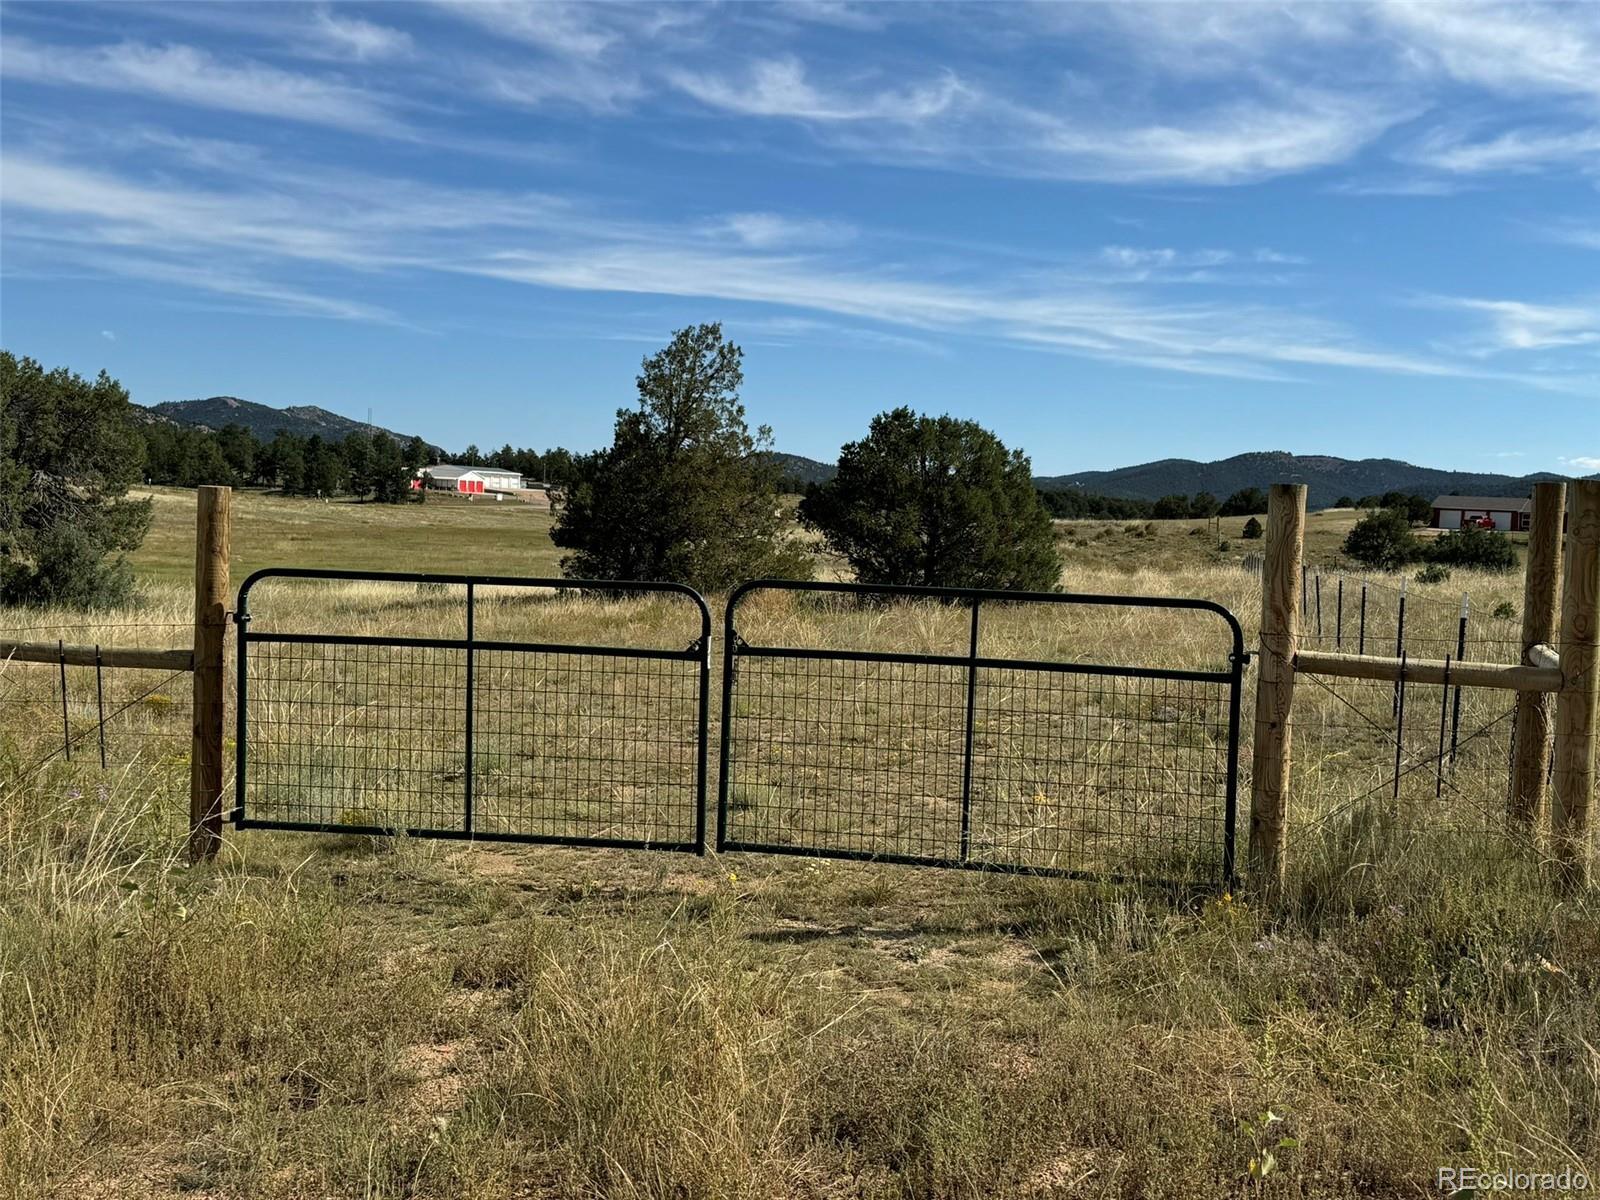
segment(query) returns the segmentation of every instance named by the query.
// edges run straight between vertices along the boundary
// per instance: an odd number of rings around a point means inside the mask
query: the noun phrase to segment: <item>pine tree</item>
[[[767,427],[750,434],[738,393],[743,381],[741,348],[724,340],[719,323],[678,330],[667,348],[644,359],[637,381],[639,408],[618,411],[611,447],[572,461],[569,482],[558,492],[553,541],[568,551],[561,566],[567,576],[609,579],[679,581],[703,591],[721,590],[743,580],[762,576],[809,577],[810,561],[804,550],[787,536]]]

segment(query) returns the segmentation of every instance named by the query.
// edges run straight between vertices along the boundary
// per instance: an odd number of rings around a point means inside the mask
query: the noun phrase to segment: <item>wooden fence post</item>
[[[1254,738],[1249,857],[1252,877],[1269,891],[1277,890],[1284,878],[1291,751],[1290,722],[1294,691],[1294,658],[1298,648],[1306,494],[1306,485],[1279,484],[1271,486],[1262,585],[1261,633]]]
[[[197,490],[193,688],[189,860],[196,863],[213,859],[221,845],[226,622],[228,610],[231,492],[228,487],[204,486]]]
[[[1554,645],[1561,586],[1562,528],[1566,499],[1566,485],[1560,481],[1534,484],[1525,578],[1522,635],[1522,663],[1532,665],[1530,652],[1536,644]],[[1552,729],[1552,706],[1548,692],[1518,692],[1514,739],[1514,755],[1508,813],[1514,825],[1535,833],[1544,815],[1547,777],[1550,765],[1549,737]]]
[[[1575,481],[1568,489],[1569,507],[1560,652],[1562,687],[1558,694],[1554,753],[1552,841],[1559,883],[1573,891],[1592,883],[1593,853],[1590,824],[1595,775],[1596,709],[1600,696],[1600,666],[1597,662],[1597,645],[1600,641],[1600,481]]]

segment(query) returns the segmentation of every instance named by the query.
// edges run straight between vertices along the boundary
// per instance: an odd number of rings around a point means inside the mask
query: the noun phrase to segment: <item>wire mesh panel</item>
[[[1245,659],[1239,625],[1227,610],[1209,601],[762,581],[737,589],[726,611],[724,693],[717,847],[1050,874],[1183,879],[1232,876],[1241,672]],[[1180,660],[1164,666],[1125,661],[1150,645],[1166,646]],[[823,623],[788,620],[797,604],[831,607],[836,619]],[[820,627],[834,631],[834,645],[795,644]],[[1164,620],[1189,623],[1176,637],[1151,629]]]
[[[272,569],[252,575],[239,592],[237,809],[238,826],[694,850],[703,848],[710,612],[696,592],[675,585]],[[587,645],[559,639],[591,625],[599,605],[617,606],[644,635],[639,645]]]

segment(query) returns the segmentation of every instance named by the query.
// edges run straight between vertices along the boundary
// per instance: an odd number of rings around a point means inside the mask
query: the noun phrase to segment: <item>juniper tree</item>
[[[140,478],[144,445],[134,426],[127,391],[104,371],[92,382],[63,368],[46,372],[37,361],[0,351],[0,601],[90,607],[110,606],[129,600],[133,589],[132,571],[123,554],[139,547],[151,523],[151,502],[126,499],[128,487]]]
[[[799,509],[803,523],[822,534],[829,548],[846,559],[862,583],[1042,590],[1056,587],[1061,570],[1050,517],[1032,484],[1030,460],[1020,450],[1008,450],[995,436],[972,421],[921,416],[904,407],[874,417],[866,438],[843,446],[834,478],[809,490]]]

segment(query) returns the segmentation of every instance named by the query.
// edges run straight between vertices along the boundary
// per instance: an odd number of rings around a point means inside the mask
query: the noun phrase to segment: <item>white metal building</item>
[[[523,477],[518,473],[490,467],[469,467],[451,464],[436,464],[422,469],[413,485],[418,489],[424,476],[429,477],[431,489],[457,492],[464,494],[482,494],[486,492],[513,492],[523,488]]]

